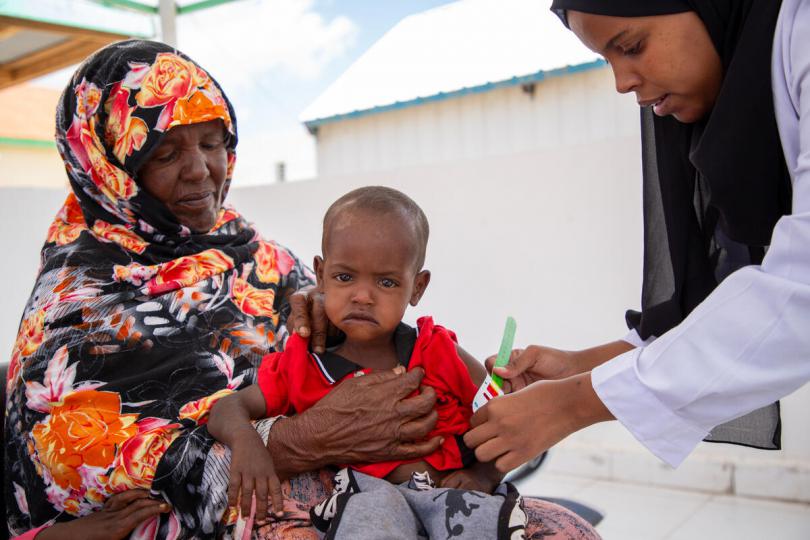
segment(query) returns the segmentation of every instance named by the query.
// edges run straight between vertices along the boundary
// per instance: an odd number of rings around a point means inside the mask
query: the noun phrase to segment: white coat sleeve
[[[647,345],[625,353],[592,371],[593,389],[614,416],[650,451],[673,466],[678,466],[713,427],[787,396],[810,380],[810,0],[785,0],[775,36],[774,55],[774,92],[778,123],[793,183],[793,213],[780,219],[774,230],[771,245],[761,266],[748,266],[730,275],[678,326]]]

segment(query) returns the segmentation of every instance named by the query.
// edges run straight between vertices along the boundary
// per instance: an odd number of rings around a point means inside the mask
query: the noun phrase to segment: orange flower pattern
[[[294,263],[293,259],[289,256],[286,250],[280,249],[273,243],[264,241],[260,241],[259,246],[254,255],[254,259],[256,263],[256,274],[260,281],[264,283],[275,283],[279,281],[280,276],[289,272]]]
[[[66,520],[98,510],[113,493],[139,486],[162,492],[175,507],[169,537],[205,537],[225,532],[220,515],[203,511],[199,481],[212,441],[202,426],[215,400],[254,382],[261,356],[285,336],[283,305],[273,307],[275,298],[287,298],[291,291],[313,283],[311,271],[279,245],[262,241],[253,227],[234,209],[222,209],[216,226],[206,234],[189,235],[166,210],[137,185],[135,173],[174,122],[185,124],[220,118],[228,131],[228,171],[233,170],[237,137],[232,108],[214,80],[182,54],[158,42],[132,40],[107,46],[83,63],[57,105],[56,143],[72,189],[48,230],[34,289],[23,313],[7,377],[6,460],[15,465],[7,471],[7,523],[15,535],[40,524]],[[150,538],[166,533],[166,521],[144,526],[137,535]]]
[[[234,282],[233,289],[233,298],[235,303],[240,310],[247,315],[262,316],[274,318],[277,315],[274,308],[275,293],[269,289],[260,289],[253,286],[241,278],[237,278]]]
[[[161,265],[156,274],[147,284],[149,293],[155,295],[189,286],[202,280],[221,273],[234,267],[234,261],[223,252],[215,249],[210,249],[192,256],[186,256],[178,258]]]
[[[106,105],[108,117],[106,129],[107,142],[113,146],[113,153],[122,164],[134,151],[140,150],[146,140],[148,128],[144,120],[132,115],[137,108],[128,106],[130,91],[119,83],[112,91]]]
[[[54,243],[60,246],[66,245],[75,241],[83,231],[87,229],[79,203],[76,197],[71,192],[49,228],[46,242],[50,243]]]
[[[138,433],[136,424],[137,414],[121,414],[121,402],[118,393],[92,390],[85,390],[68,394],[61,403],[54,405],[46,419],[34,426],[31,433],[40,463],[45,466],[54,482],[63,489],[81,490],[83,480],[78,468],[84,466],[106,468],[113,463],[118,446]]]
[[[96,220],[93,225],[93,232],[100,238],[107,241],[116,243],[125,249],[139,254],[143,253],[148,246],[148,244],[132,231],[121,225],[110,224],[102,220]]]
[[[147,108],[166,105],[178,99],[188,97],[193,89],[205,83],[208,77],[192,63],[172,53],[159,53],[150,69],[141,82],[140,91],[137,95],[136,99],[139,106]]]
[[[225,388],[209,396],[188,403],[181,407],[179,414],[179,419],[189,419],[200,425],[207,423],[208,415],[214,404],[221,398],[233,393],[234,391],[228,388]]]
[[[171,424],[166,420],[155,418],[145,418],[136,423],[138,433],[129,438],[122,444],[113,462],[113,470],[109,478],[109,484],[112,492],[120,492],[128,489],[139,488],[150,488],[159,460],[171,444],[179,435],[180,424]]]

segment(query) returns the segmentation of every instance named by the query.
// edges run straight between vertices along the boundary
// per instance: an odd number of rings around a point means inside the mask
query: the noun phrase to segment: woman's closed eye
[[[204,150],[215,150],[221,148],[224,144],[224,139],[215,139],[201,142],[200,145]]]
[[[173,150],[172,151],[156,154],[153,158],[155,162],[163,164],[169,163],[176,158],[177,152]]]
[[[642,50],[642,41],[638,41],[632,44],[621,46],[621,50],[623,55],[628,56],[635,56],[639,54]]]

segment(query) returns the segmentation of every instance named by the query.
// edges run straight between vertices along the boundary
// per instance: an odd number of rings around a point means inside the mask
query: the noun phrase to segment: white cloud
[[[357,26],[349,17],[339,16],[327,21],[315,9],[313,0],[244,0],[216,8],[178,17],[178,34],[179,48],[188,54],[209,71],[224,85],[230,87],[251,84],[253,75],[275,69],[283,70],[301,79],[315,79],[329,62],[345,53],[352,45],[357,34]]]

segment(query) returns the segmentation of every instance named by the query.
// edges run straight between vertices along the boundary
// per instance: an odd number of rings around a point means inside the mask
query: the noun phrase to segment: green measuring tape
[[[508,364],[513,347],[516,328],[516,323],[513,317],[508,316],[506,322],[505,328],[499,351],[495,362],[494,367],[504,367]],[[501,388],[503,387],[503,382],[501,377],[493,373],[491,375],[491,380]]]

